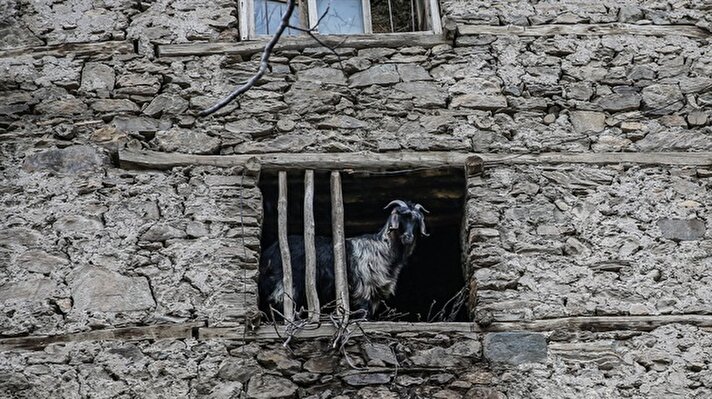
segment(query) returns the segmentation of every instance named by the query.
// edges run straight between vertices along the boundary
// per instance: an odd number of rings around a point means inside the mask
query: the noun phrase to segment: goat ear
[[[426,228],[424,218],[421,218],[420,221],[420,231],[422,236],[428,236],[430,235],[426,232]]]
[[[399,216],[395,209],[389,217],[388,221],[389,229],[392,230],[397,230],[399,227]]]

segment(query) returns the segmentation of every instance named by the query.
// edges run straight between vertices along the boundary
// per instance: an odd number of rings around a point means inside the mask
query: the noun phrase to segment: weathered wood
[[[314,170],[305,170],[304,189],[304,236],[305,258],[305,289],[307,302],[309,313],[309,319],[313,322],[318,322],[320,315],[320,304],[317,292],[316,279],[316,259],[315,236],[314,203]]]
[[[347,322],[350,310],[347,273],[346,264],[344,218],[342,190],[340,172],[338,171],[332,171],[331,176],[331,194],[332,202],[331,206],[332,216],[332,228],[334,259],[334,268],[337,310],[340,314],[342,322]]]
[[[127,54],[135,52],[133,46],[130,42],[124,41],[105,41],[107,42],[85,43],[66,43],[53,45],[17,48],[5,50],[0,50],[0,58],[27,56],[38,58],[46,56],[63,57],[69,55],[80,57],[94,56],[107,58],[114,54]]]
[[[665,152],[643,153],[622,152],[600,153],[563,153],[517,154],[464,153],[446,152],[409,152],[387,153],[356,152],[350,153],[282,153],[238,155],[197,155],[139,150],[123,149],[119,151],[120,166],[127,169],[169,169],[175,167],[202,165],[228,167],[244,165],[251,160],[268,170],[336,169],[366,171],[416,169],[446,167],[461,168],[467,158],[474,155],[482,158],[485,167],[500,164],[506,165],[523,164],[554,164],[577,163],[602,165],[627,163],[656,166],[701,166],[712,167],[712,152]]]
[[[543,36],[568,35],[596,36],[625,34],[647,36],[680,36],[703,39],[710,38],[710,33],[701,28],[691,25],[642,25],[618,23],[608,23],[606,24],[553,24],[530,26],[518,26],[510,25],[504,26],[472,25],[462,24],[457,27],[459,35],[510,35],[539,37]]]
[[[288,204],[287,195],[287,171],[279,171],[279,178],[278,213],[278,232],[279,242],[282,264],[282,272],[283,276],[282,280],[283,288],[283,314],[286,320],[290,321],[294,321],[294,308],[291,257],[289,249],[287,229],[288,223],[287,208]]]
[[[440,44],[451,43],[442,35],[437,35],[418,32],[413,33],[401,33],[370,35],[316,35],[322,42],[329,46],[346,47],[360,49],[374,47],[393,47],[416,46],[430,48]],[[204,56],[218,54],[225,54],[247,56],[262,52],[269,38],[259,38],[253,41],[243,42],[228,42],[194,43],[158,45],[158,57]],[[282,37],[275,48],[276,52],[287,50],[296,50],[311,47],[321,47],[312,37]]]
[[[7,338],[0,339],[0,352],[9,350],[18,349],[39,350],[51,344],[56,343],[108,340],[125,340],[125,341],[165,339],[187,339],[193,337],[194,329],[205,326],[205,322],[191,322],[191,323],[156,325],[150,326],[97,330],[77,333],[47,336],[34,336]]]
[[[691,325],[706,329],[712,327],[712,315],[660,315],[658,316],[607,316],[573,317],[532,321],[528,322],[496,322],[486,327],[471,322],[435,323],[388,322],[360,322],[357,328],[352,328],[353,336],[359,336],[365,333],[393,333],[416,332],[451,333],[477,333],[523,331],[543,332],[560,330],[577,331],[583,330],[597,332],[621,330],[626,331],[649,331],[668,324],[680,324]],[[284,326],[263,326],[255,331],[245,333],[243,327],[219,328],[203,328],[199,329],[200,339],[232,339],[263,340],[282,339],[286,338]],[[298,338],[313,338],[333,336],[336,331],[332,325],[322,325],[314,328],[309,327],[297,332],[294,336]]]

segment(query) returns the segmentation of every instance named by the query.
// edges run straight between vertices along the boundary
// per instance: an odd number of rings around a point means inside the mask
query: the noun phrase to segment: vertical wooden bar
[[[429,0],[430,10],[430,15],[432,27],[431,28],[433,34],[442,34],[443,32],[442,24],[441,20],[439,7],[438,0]]]
[[[318,23],[318,21],[321,16],[318,10],[317,1],[315,0],[307,0],[308,8],[309,29],[313,29]],[[318,34],[318,28],[316,32]]]
[[[371,13],[370,0],[362,0],[362,9],[364,28],[364,34],[369,34],[373,33]]]
[[[308,170],[305,172],[304,189],[304,232],[305,262],[306,266],[305,273],[305,286],[306,296],[309,313],[309,320],[313,322],[318,322],[320,315],[320,305],[317,291],[316,280],[316,260],[315,237],[315,225],[313,205],[314,199],[314,170]]]
[[[279,171],[278,217],[278,228],[279,244],[282,262],[283,280],[282,278],[283,288],[283,315],[287,321],[294,321],[294,316],[293,289],[291,259],[288,243],[287,232],[287,173],[286,171]]]
[[[334,258],[334,264],[336,295],[337,312],[339,312],[343,322],[348,321],[349,313],[349,303],[348,284],[346,266],[345,241],[344,232],[344,217],[342,191],[340,173],[337,171],[331,171],[331,188],[332,225]]]

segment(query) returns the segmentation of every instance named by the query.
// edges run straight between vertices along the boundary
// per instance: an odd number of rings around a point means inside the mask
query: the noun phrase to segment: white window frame
[[[238,9],[240,25],[240,36],[243,41],[256,39],[263,36],[255,35],[255,23],[254,4],[253,0],[238,0]],[[431,30],[402,33],[379,33],[376,35],[391,35],[396,34],[400,35],[413,33],[418,34],[442,34],[442,26],[439,7],[438,0],[425,0],[425,4],[429,5],[431,20]],[[364,28],[364,34],[373,35],[372,26],[370,0],[361,0],[362,4]],[[305,0],[308,8],[308,16],[310,29],[316,26],[319,18],[317,10],[317,0]]]

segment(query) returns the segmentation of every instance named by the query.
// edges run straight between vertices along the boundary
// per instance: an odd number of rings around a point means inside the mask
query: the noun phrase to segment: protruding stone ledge
[[[607,24],[554,24],[531,26],[516,26],[512,25],[504,26],[478,25],[457,25],[459,35],[511,35],[537,37],[560,35],[599,36],[624,34],[646,36],[681,36],[699,39],[709,39],[711,34],[707,31],[694,25],[643,25],[616,23]]]

